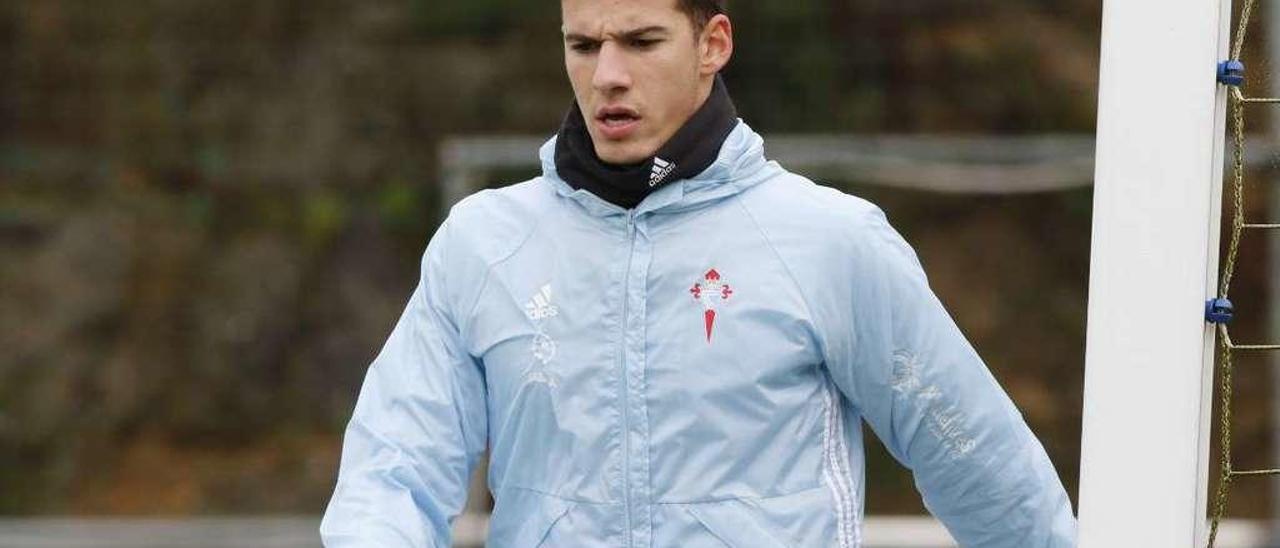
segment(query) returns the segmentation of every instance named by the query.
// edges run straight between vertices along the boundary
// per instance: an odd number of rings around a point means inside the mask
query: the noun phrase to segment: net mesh
[[[1220,524],[1225,511],[1233,480],[1240,477],[1280,475],[1280,469],[1235,469],[1232,451],[1232,406],[1234,364],[1236,355],[1243,352],[1280,352],[1280,344],[1238,344],[1233,341],[1227,322],[1217,323],[1220,358],[1220,447],[1219,478],[1211,520],[1208,546],[1212,548],[1215,544]],[[1231,221],[1229,241],[1220,279],[1219,298],[1229,299],[1232,282],[1240,256],[1240,244],[1244,230],[1280,230],[1280,224],[1247,222],[1245,212],[1245,105],[1253,103],[1271,104],[1280,103],[1280,97],[1247,97],[1239,84],[1229,88],[1233,148],[1230,186],[1231,198]],[[1240,61],[1256,0],[1244,0],[1240,12],[1238,23],[1231,47],[1231,59]]]

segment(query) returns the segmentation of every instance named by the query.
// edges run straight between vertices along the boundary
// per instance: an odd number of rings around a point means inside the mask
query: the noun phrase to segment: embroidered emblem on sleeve
[[[928,431],[938,440],[949,459],[954,460],[966,455],[976,448],[977,443],[968,433],[964,425],[968,419],[965,413],[954,403],[948,403],[945,394],[936,385],[924,383],[918,358],[914,353],[904,350],[899,350],[893,354],[891,376],[889,383],[890,389],[903,398],[915,400],[915,404],[923,407],[925,416],[924,424]]]

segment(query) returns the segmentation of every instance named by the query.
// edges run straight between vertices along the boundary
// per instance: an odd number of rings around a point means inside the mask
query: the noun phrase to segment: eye
[[[630,41],[631,46],[637,49],[645,50],[650,49],[661,43],[662,40],[658,39],[634,39]]]
[[[571,43],[570,48],[577,53],[586,54],[594,52],[599,49],[601,43],[597,42],[578,41],[578,42]]]

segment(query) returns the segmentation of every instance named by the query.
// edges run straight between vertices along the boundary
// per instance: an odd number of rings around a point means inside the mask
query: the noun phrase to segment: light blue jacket
[[[555,172],[553,141],[541,148],[544,176],[514,186],[480,192],[457,204],[429,243],[422,264],[422,279],[399,322],[368,372],[346,434],[338,483],[320,529],[327,547],[449,546],[451,521],[463,508],[470,472],[486,447],[492,452],[488,483],[496,499],[487,542],[497,547],[858,547],[865,485],[861,420],[867,421],[896,458],[911,469],[926,505],[965,547],[1074,547],[1076,525],[1067,495],[1040,443],[930,289],[914,253],[874,205],[791,174],[764,157],[762,138],[739,123],[712,166],[698,176],[662,187],[630,211],[568,186]]]

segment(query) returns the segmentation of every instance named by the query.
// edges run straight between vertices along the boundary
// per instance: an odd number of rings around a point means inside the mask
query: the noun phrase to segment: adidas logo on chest
[[[552,304],[552,292],[550,284],[545,284],[524,306],[524,310],[525,314],[530,320],[535,322],[558,316],[558,307]]]

